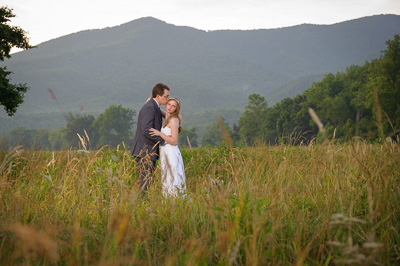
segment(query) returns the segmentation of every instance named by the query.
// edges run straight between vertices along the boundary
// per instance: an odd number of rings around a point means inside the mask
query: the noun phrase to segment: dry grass
[[[179,264],[265,265],[294,264],[395,264],[400,262],[400,179],[400,150],[397,144],[372,145],[359,141],[349,145],[336,145],[331,143],[315,146],[259,146],[250,148],[239,148],[229,145],[212,148],[182,149],[187,177],[188,198],[164,199],[161,192],[159,169],[147,196],[141,197],[136,188],[137,173],[135,163],[129,152],[104,149],[88,153],[73,151],[46,152],[42,151],[7,151],[1,153],[0,214],[0,258],[8,264],[74,264],[127,265],[160,264],[174,265]]]

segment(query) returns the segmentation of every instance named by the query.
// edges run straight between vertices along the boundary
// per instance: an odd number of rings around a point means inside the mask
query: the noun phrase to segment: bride
[[[167,101],[165,120],[161,132],[153,128],[149,130],[152,136],[159,136],[165,140],[165,144],[161,146],[160,151],[161,174],[162,188],[164,196],[176,196],[180,194],[185,195],[186,189],[184,166],[182,157],[179,149],[177,145],[178,143],[178,135],[182,129],[181,126],[182,119],[180,113],[181,106],[180,102],[177,98],[173,97]]]

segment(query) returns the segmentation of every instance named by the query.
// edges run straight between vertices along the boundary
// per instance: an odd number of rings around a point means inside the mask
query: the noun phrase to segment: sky
[[[393,14],[400,15],[400,0],[139,0],[1,0],[0,5],[12,8],[16,17],[12,19],[10,25],[19,26],[28,33],[30,45],[36,45],[49,40],[84,30],[117,26],[142,17],[153,17],[177,26],[188,26],[203,30],[238,29],[242,30],[279,28],[298,25],[303,23],[316,24],[332,24],[362,17],[383,14]]]

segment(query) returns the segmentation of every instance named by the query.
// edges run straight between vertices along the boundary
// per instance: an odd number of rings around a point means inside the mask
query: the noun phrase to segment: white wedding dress
[[[186,192],[186,187],[184,167],[182,156],[180,151],[177,145],[171,145],[166,142],[160,148],[160,158],[161,172],[162,188],[164,196],[174,196],[181,195],[185,196]],[[161,132],[167,135],[171,135],[171,130],[168,126],[161,128]]]

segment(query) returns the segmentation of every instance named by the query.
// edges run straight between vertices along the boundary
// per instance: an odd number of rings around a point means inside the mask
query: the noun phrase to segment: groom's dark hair
[[[169,91],[170,91],[170,88],[166,85],[162,83],[157,83],[154,87],[152,91],[152,97],[155,98],[156,98],[157,95],[163,96],[164,92],[165,89]]]

